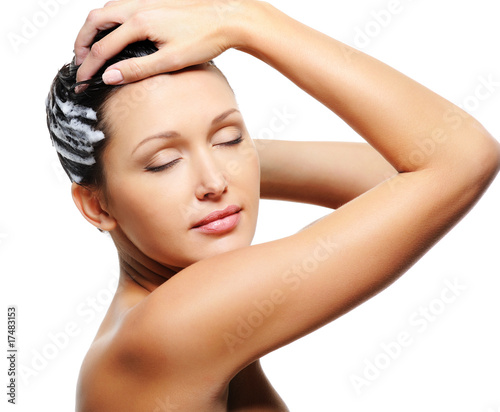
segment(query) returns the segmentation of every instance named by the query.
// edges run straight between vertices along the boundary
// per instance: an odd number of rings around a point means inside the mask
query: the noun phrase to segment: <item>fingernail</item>
[[[86,90],[88,86],[88,84],[83,84],[76,86],[74,90],[76,94],[78,94]]]
[[[105,72],[102,77],[104,83],[109,84],[117,84],[123,81],[124,79],[122,74],[119,70],[115,69],[112,69]]]

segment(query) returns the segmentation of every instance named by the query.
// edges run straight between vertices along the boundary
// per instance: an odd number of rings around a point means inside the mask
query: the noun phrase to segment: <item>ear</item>
[[[73,199],[77,207],[85,219],[100,230],[107,231],[113,230],[117,224],[116,220],[105,210],[102,201],[96,192],[86,188],[73,182],[71,189]]]

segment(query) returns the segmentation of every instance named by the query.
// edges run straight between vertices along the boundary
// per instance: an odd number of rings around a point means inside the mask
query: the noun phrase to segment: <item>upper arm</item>
[[[306,142],[267,140],[255,140],[256,146],[259,154],[261,166],[261,197],[270,199],[285,200],[309,203],[332,208],[336,208],[346,203],[397,173],[393,166],[378,152],[367,143],[335,142]]]

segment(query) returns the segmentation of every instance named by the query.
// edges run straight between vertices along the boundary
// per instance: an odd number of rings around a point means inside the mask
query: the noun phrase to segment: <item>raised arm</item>
[[[336,113],[371,144],[399,173],[341,207],[317,223],[290,237],[233,251],[198,262],[180,272],[138,304],[128,317],[121,341],[127,343],[128,356],[136,374],[157,373],[161,365],[179,381],[209,380],[232,376],[248,363],[336,318],[389,285],[418,259],[472,207],[498,172],[500,161],[499,145],[474,119],[452,104],[388,66],[293,20],[266,3],[245,0],[230,10],[231,18],[222,20],[215,30],[224,41],[220,48],[236,47],[270,64]],[[155,363],[141,369],[134,363],[137,352],[146,357],[150,354]],[[158,364],[158,354],[165,354],[165,359]],[[125,66],[117,66],[130,78]],[[90,62],[85,69],[90,72]]]
[[[493,157],[497,157],[497,145],[474,119],[457,107],[404,75],[371,57],[310,28],[290,18],[266,3],[253,7],[253,19],[244,16],[239,24],[248,27],[240,33],[241,49],[259,58],[277,69],[296,84],[336,113],[373,146],[400,172],[418,171],[439,165],[446,168],[446,162],[463,152],[467,153],[469,148],[481,151],[483,144],[490,148]],[[266,21],[277,30],[255,30],[254,21]],[[427,145],[427,156],[422,148]]]

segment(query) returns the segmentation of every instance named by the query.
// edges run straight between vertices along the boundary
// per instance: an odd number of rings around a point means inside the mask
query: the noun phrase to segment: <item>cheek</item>
[[[237,156],[228,163],[227,171],[231,177],[234,177],[236,181],[241,181],[246,185],[247,189],[256,189],[260,192],[260,164],[258,155],[256,150],[252,143],[250,143],[238,149]]]
[[[161,263],[182,267],[187,264],[183,259],[185,252],[183,243],[178,241],[187,230],[186,221],[180,205],[184,204],[178,191],[173,188],[167,192],[156,184],[142,182],[142,185],[138,184],[136,190],[122,190],[118,192],[114,199],[117,222],[126,239],[148,257]]]
[[[123,180],[114,186],[111,196],[110,210],[124,232],[132,239],[139,241],[144,238],[153,236],[157,232],[161,231],[163,237],[175,232],[180,224],[182,197],[182,193],[175,182],[170,182],[168,189],[159,175],[152,178]]]

